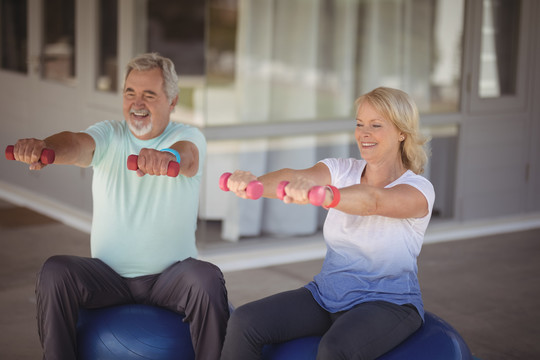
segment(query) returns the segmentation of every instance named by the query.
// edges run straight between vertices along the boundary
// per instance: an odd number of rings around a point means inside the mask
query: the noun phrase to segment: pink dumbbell
[[[180,168],[179,163],[175,161],[171,161],[168,163],[167,176],[171,177],[175,177],[178,176]],[[138,155],[129,155],[127,161],[127,168],[130,170],[134,171],[138,170]]]
[[[324,203],[326,196],[326,190],[324,186],[314,186],[309,190],[308,195],[309,200],[312,205],[316,206],[320,206]],[[287,181],[281,181],[278,185],[276,192],[277,197],[281,200],[283,200],[286,194],[285,191],[285,187],[290,183]]]
[[[254,180],[247,185],[246,192],[248,198],[255,200],[259,199],[262,195],[264,190],[263,184],[261,182]],[[227,173],[222,174],[219,180],[219,186],[221,190],[226,191],[230,191],[227,184],[229,178],[232,174],[227,172]]]
[[[40,161],[43,165],[53,164],[55,159],[55,154],[54,150],[50,149],[43,149],[41,154]],[[10,145],[6,147],[5,151],[5,155],[6,159],[11,160],[15,160],[14,153],[14,145]]]

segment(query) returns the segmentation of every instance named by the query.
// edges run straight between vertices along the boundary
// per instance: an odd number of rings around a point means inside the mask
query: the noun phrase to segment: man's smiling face
[[[138,139],[145,140],[152,139],[162,134],[169,122],[170,118],[170,114],[176,104],[176,98],[170,104],[163,88],[163,79],[161,70],[156,68],[151,70],[144,71],[132,70],[126,79],[125,83],[123,99],[123,113],[131,131]]]

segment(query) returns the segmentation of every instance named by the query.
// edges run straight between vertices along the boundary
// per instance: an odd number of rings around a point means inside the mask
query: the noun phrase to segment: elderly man
[[[219,359],[229,313],[227,295],[223,275],[217,266],[196,259],[195,235],[200,182],[207,143],[199,130],[184,124],[170,122],[170,115],[178,99],[178,80],[172,61],[153,53],[141,55],[131,60],[127,66],[123,95],[123,109],[124,121],[105,121],[98,123],[79,133],[61,132],[43,140],[31,139],[19,140],[14,147],[14,159],[30,164],[31,169],[38,170],[46,166],[38,160],[43,149],[52,149],[55,153],[55,163],[93,167],[93,220],[91,238],[92,258],[69,256],[53,256],[45,262],[39,274],[36,289],[39,334],[44,351],[44,359],[76,359],[76,326],[79,308],[96,308],[127,303],[141,303],[159,306],[184,314],[189,322],[192,339],[197,359]],[[167,176],[168,166],[171,161],[179,163],[179,175],[175,177]],[[134,172],[126,169],[126,160],[130,154],[138,154]]]

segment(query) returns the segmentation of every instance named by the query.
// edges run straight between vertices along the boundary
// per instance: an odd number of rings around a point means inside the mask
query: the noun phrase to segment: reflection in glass
[[[285,1],[271,0],[212,0],[210,4],[208,31],[206,107],[207,125],[238,123],[310,120],[352,116],[352,104],[357,96],[378,86],[389,86],[403,89],[412,95],[423,113],[458,112],[459,104],[464,6],[464,0],[335,0],[315,1],[293,0]]]
[[[220,172],[234,167],[260,174],[286,167],[305,168],[326,157],[359,157],[358,150],[352,135],[354,130],[353,103],[359,95],[379,86],[399,87],[412,95],[423,114],[460,112],[461,64],[463,42],[464,0],[209,0],[207,32],[207,70],[205,87],[195,91],[195,107],[203,110],[206,126],[240,124],[239,129],[257,129],[258,124],[317,120],[329,122],[335,119],[351,119],[350,133],[334,134],[311,134],[307,128],[305,135],[297,137],[272,137],[242,141],[231,140],[229,148],[210,140],[208,150],[208,168]],[[320,225],[321,213],[314,207],[292,208],[275,201],[247,202],[229,202],[215,188],[210,187],[206,196],[214,202],[200,213],[209,218],[222,220],[222,238],[233,241],[262,234],[275,234],[293,236],[314,234]],[[457,141],[457,128],[435,134],[430,130],[433,139],[433,165],[426,174],[443,194],[437,201],[434,218],[452,218],[454,209],[454,181]]]
[[[486,98],[497,97],[507,95],[514,95],[516,91],[518,44],[521,0],[483,0],[483,12],[481,46],[479,93],[480,97]]]
[[[179,0],[161,0],[159,1],[148,1],[147,5],[148,23],[148,34],[147,38],[148,44],[147,51],[154,51],[173,60],[177,72],[180,76],[187,75],[204,75],[204,37],[205,1]]]
[[[42,78],[65,82],[72,83],[75,79],[75,0],[43,0],[43,22],[44,26],[43,31],[42,68]]]
[[[144,35],[146,39],[146,51],[157,52],[171,59],[175,65],[176,70],[179,76],[179,98],[176,109],[172,114],[172,120],[199,125],[203,125],[201,112],[196,110],[194,97],[197,89],[202,89],[204,85],[205,65],[205,19],[206,1],[180,0],[161,0],[159,1],[149,1],[144,5],[145,9],[140,13],[145,13],[146,19],[140,23],[145,24]]]
[[[27,50],[28,46],[27,37],[27,0],[0,0],[0,23],[1,45],[0,51],[1,61],[0,65],[2,69],[10,70],[23,73],[27,73]]]
[[[99,0],[99,14],[98,12],[99,21],[98,29],[99,35],[99,44],[97,64],[98,68],[97,74],[96,85],[97,90],[113,92],[117,91],[118,65],[117,55],[118,21],[118,0]]]
[[[414,97],[422,113],[446,113],[459,111],[464,0],[258,0],[209,0],[202,2],[183,0],[144,1],[144,16],[136,22],[144,30],[147,51],[156,51],[173,59],[180,76],[180,99],[177,113],[172,115],[191,122],[198,117],[203,125],[239,124],[284,121],[295,121],[349,117],[353,115],[353,102],[357,96],[378,86],[389,86],[403,89]]]

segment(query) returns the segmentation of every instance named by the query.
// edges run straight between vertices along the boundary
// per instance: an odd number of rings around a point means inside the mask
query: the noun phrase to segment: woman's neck
[[[361,183],[373,186],[380,187],[384,187],[393,182],[403,175],[407,170],[403,165],[401,161],[388,164],[373,164],[367,163],[362,174]]]

